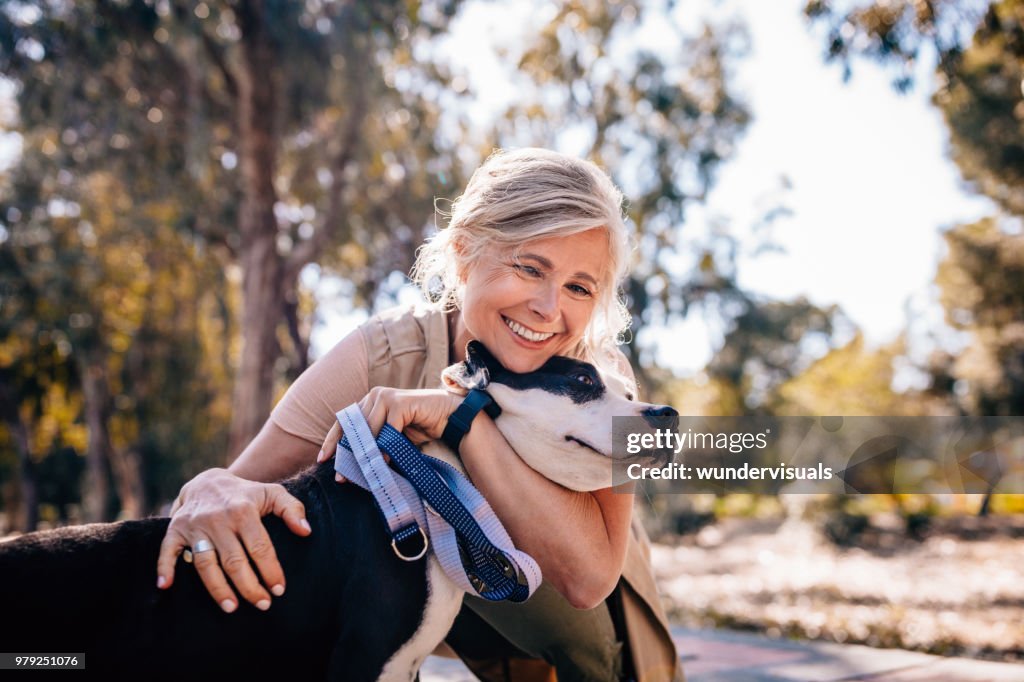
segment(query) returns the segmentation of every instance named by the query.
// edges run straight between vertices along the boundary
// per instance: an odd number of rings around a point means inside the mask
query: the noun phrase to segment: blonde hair
[[[609,266],[598,289],[595,309],[578,350],[580,356],[592,361],[617,357],[615,346],[622,342],[630,324],[630,315],[622,299],[620,287],[629,269],[630,241],[623,214],[623,195],[606,173],[591,162],[540,148],[526,148],[509,151],[497,150],[473,173],[464,193],[452,203],[450,213],[438,208],[438,213],[448,218],[448,225],[419,248],[411,276],[432,304],[446,311],[459,307],[463,298],[459,273],[491,247],[511,248],[515,254],[528,241],[548,237],[565,236],[600,228],[607,230],[609,246]]]

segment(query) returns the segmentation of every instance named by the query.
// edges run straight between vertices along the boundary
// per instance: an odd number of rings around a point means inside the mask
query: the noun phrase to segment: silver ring
[[[201,539],[195,543],[192,547],[192,551],[193,555],[209,551],[213,551],[215,548],[209,540],[205,539]]]
[[[195,543],[194,547],[185,547],[182,553],[182,557],[185,562],[189,564],[193,564],[194,554],[200,553],[208,551],[212,551],[215,549],[211,542],[205,539],[201,539]]]

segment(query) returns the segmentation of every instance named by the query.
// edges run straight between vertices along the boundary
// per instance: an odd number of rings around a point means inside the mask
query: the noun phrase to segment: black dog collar
[[[470,429],[472,422],[481,410],[485,411],[493,420],[501,414],[501,409],[493,399],[486,391],[472,388],[459,406],[449,417],[441,439],[454,453],[459,454],[459,447],[464,436]]]

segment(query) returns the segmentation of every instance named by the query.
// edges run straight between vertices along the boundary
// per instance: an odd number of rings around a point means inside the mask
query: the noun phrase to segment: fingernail
[[[220,604],[223,611],[227,613],[232,613],[236,608],[236,603],[229,599],[224,599]]]
[[[283,595],[285,591],[285,587],[280,584],[272,586],[271,590],[272,594],[279,597]]]
[[[161,589],[165,586],[167,581],[165,577],[163,575],[159,575],[157,581],[157,586],[160,590]]]
[[[311,528],[308,522],[305,518],[304,518],[300,520],[300,526],[306,530],[307,532],[311,532]],[[281,587],[283,593],[283,586],[282,588]]]
[[[318,454],[317,459],[316,458],[317,463],[321,463],[324,461],[325,457],[325,453],[321,450]]]
[[[266,611],[270,608],[271,604],[269,600],[265,599],[257,602],[256,607],[262,611]]]

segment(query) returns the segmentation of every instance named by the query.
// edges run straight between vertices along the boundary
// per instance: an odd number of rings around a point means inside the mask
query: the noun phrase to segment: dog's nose
[[[675,429],[678,425],[678,417],[679,413],[673,408],[669,406],[653,406],[643,410],[642,415],[650,426],[655,428],[660,427],[665,427]]]

